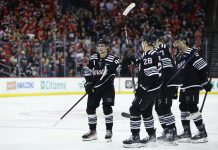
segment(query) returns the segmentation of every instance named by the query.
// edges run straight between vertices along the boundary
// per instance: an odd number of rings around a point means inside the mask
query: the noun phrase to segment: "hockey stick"
[[[204,96],[204,97],[201,108],[200,109],[201,114],[205,103],[205,102],[208,92],[207,90]],[[211,82],[212,78],[212,77],[211,75],[209,82]]]
[[[165,89],[169,83],[177,76],[180,72],[191,60],[195,55],[196,50],[195,50],[192,56],[183,64],[182,65],[178,71],[177,69],[177,71],[169,80],[164,86]],[[126,118],[130,118],[130,114],[125,112],[122,112],[121,115],[122,116]]]
[[[129,113],[123,112],[122,111],[121,116],[126,118],[130,118],[131,116]]]
[[[68,114],[81,100],[89,93],[85,93],[72,107],[57,121],[53,126],[54,127]]]
[[[63,115],[62,116],[53,126],[54,128],[68,113],[84,98],[88,93],[85,93],[71,108]],[[100,79],[96,85],[93,87],[96,88],[96,87],[107,73],[107,68],[106,65],[103,73]]]
[[[127,16],[130,11],[135,7],[135,3],[132,3],[129,5],[128,6],[125,10],[124,9],[123,16]],[[133,64],[131,64],[132,68],[131,66],[131,75],[133,87],[134,91],[135,91],[136,88],[135,87],[134,72],[134,68]],[[128,45],[129,44],[127,30],[127,25],[125,25],[124,30],[125,31],[126,45]]]
[[[177,71],[168,81],[164,86],[164,89],[173,79],[174,81],[174,79],[180,72],[191,60],[195,55],[195,52],[198,50],[196,49],[195,48],[193,55],[180,67],[178,71],[177,69]]]
[[[134,78],[134,72],[135,74],[134,69],[135,69],[133,64],[131,64],[131,75],[133,87],[134,92],[136,90],[136,86]]]
[[[135,7],[135,3],[130,3],[132,4],[128,5],[128,7],[124,10],[123,15],[126,16],[127,16],[130,11]],[[127,31],[127,26],[125,25],[124,29],[125,31],[126,43],[129,44],[128,40]]]

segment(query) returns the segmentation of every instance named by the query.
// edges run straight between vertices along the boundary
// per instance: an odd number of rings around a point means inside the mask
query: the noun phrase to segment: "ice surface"
[[[107,143],[104,138],[105,134],[105,125],[104,116],[102,110],[102,106],[99,107],[97,111],[98,121],[97,130],[98,136],[98,140],[95,141],[83,142],[81,137],[88,129],[86,111],[86,106],[87,96],[63,119],[54,128],[53,126],[60,118],[82,95],[69,95],[67,96],[56,96],[34,97],[1,98],[0,99],[0,150],[96,150],[101,149],[108,150],[112,150],[126,149],[122,147],[122,141],[130,137],[129,119],[121,117],[121,112],[128,112],[130,104],[133,99],[133,95],[116,95],[116,103],[114,107],[114,117],[113,140],[111,143]],[[156,147],[151,147],[141,148],[139,149],[166,150],[174,149],[187,150],[189,149],[194,150],[199,150],[208,149],[206,150],[218,149],[218,95],[208,95],[203,112],[203,118],[207,129],[209,142],[202,144],[180,144],[177,146],[165,146],[160,144]],[[177,100],[175,99],[172,110],[176,118],[176,122],[178,133],[182,133],[182,129],[180,121],[180,113]],[[162,131],[157,118],[156,112],[154,110],[155,126],[157,130],[158,137]],[[141,130],[141,138],[145,137],[147,134],[142,123]],[[192,122],[192,132],[197,134],[197,129]],[[199,98],[201,99],[200,104],[202,103],[203,95]]]

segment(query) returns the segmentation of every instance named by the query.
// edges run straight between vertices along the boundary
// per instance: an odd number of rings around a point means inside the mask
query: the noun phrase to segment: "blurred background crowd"
[[[206,0],[136,0],[134,1],[128,0],[42,0],[38,1],[34,0],[0,0],[0,76],[13,77],[67,77],[82,76],[83,67],[87,64],[90,55],[96,52],[96,41],[101,38],[107,39],[110,43],[110,52],[122,58],[129,54],[141,50],[139,42],[143,34],[155,28],[162,29],[164,33],[172,37],[181,32],[186,34],[190,46],[198,47],[202,50],[204,46],[205,18],[205,12]],[[135,2],[136,6],[125,19],[121,13],[131,2]],[[127,25],[128,35],[131,47],[127,46],[125,40],[124,25]],[[172,54],[176,53],[172,47]]]

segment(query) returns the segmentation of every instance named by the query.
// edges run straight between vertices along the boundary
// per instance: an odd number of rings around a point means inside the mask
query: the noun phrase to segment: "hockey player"
[[[161,83],[159,79],[158,63],[159,61],[157,53],[153,50],[154,48],[154,42],[156,41],[155,37],[150,34],[147,34],[144,39],[141,45],[144,51],[144,52],[141,57],[142,58],[138,60],[139,65],[138,80],[138,86],[135,93],[135,97],[129,110],[130,112],[130,125],[132,136],[128,139],[123,141],[123,146],[126,147],[133,147],[131,148],[141,147],[146,145],[151,142],[156,142],[156,132],[154,128],[154,121],[152,113],[152,109],[155,101],[159,92],[159,88],[161,87]],[[146,130],[149,136],[149,137],[140,140],[140,135],[141,116],[142,116],[145,127]]]
[[[90,58],[88,66],[84,69],[86,83],[85,84],[85,89],[88,94],[88,98],[86,111],[88,115],[88,123],[90,131],[82,136],[83,141],[97,140],[97,134],[96,129],[97,121],[96,110],[102,98],[103,102],[103,111],[105,115],[106,131],[105,139],[110,142],[112,137],[113,117],[113,111],[112,107],[114,104],[115,94],[114,83],[115,73],[116,75],[118,68],[119,70],[119,58],[116,56],[112,55],[108,53],[108,44],[106,40],[102,39],[101,38],[98,42],[98,47],[97,45],[98,52],[97,54],[93,54]]]
[[[162,136],[158,137],[157,136],[157,140],[162,141],[166,144],[174,145],[178,145],[175,141],[177,135],[175,123],[175,118],[171,111],[172,101],[176,97],[177,93],[177,89],[175,80],[173,80],[169,83],[168,83],[171,78],[176,72],[176,66],[170,52],[169,47],[166,43],[168,42],[170,37],[167,35],[163,36],[163,34],[159,34],[158,38],[159,37],[156,43],[156,49],[158,53],[161,58],[161,77],[163,85],[162,86],[160,91],[160,95],[156,101],[155,105],[155,109],[158,115],[159,120],[161,125],[163,129]],[[160,33],[161,31],[157,32]]]
[[[208,141],[207,138],[207,134],[204,123],[202,117],[202,116],[197,105],[199,101],[199,91],[203,88],[207,91],[211,91],[212,87],[212,85],[208,80],[207,76],[208,68],[207,64],[203,58],[199,56],[198,51],[198,50],[191,48],[187,47],[187,42],[185,36],[182,34],[180,34],[175,37],[175,46],[179,49],[179,53],[177,57],[177,67],[178,69],[183,68],[180,75],[182,78],[182,84],[179,99],[180,103],[179,107],[181,112],[181,120],[184,131],[181,135],[178,136],[179,142],[184,142],[203,143]],[[186,118],[191,114],[197,114],[199,115],[195,118],[193,120],[199,132],[198,134],[192,137],[191,133],[190,122],[191,121]],[[187,63],[184,67],[183,63],[184,64]]]

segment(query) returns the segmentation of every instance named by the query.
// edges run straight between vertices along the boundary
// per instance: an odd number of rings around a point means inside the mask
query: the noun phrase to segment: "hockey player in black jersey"
[[[178,136],[179,143],[180,142],[184,142],[203,143],[208,141],[207,138],[207,134],[204,123],[202,117],[202,116],[197,105],[199,102],[199,92],[201,89],[205,89],[207,91],[211,91],[212,87],[212,84],[208,80],[207,76],[208,68],[207,64],[203,58],[199,56],[198,51],[197,49],[187,47],[187,42],[184,35],[180,34],[175,37],[175,46],[178,48],[179,52],[178,56],[176,61],[178,69],[183,68],[181,71],[180,76],[182,79],[182,84],[180,92],[180,96],[179,99],[180,103],[179,107],[181,112],[181,120],[184,131],[181,135]],[[188,120],[188,118],[190,114],[198,114],[196,118],[193,119],[194,123],[199,131],[200,132],[196,135],[192,137],[191,132],[190,124],[190,120]],[[184,66],[182,65],[186,63],[188,63]]]
[[[138,86],[135,93],[135,97],[129,110],[130,114],[130,125],[132,136],[128,139],[123,141],[123,146],[126,147],[132,147],[130,148],[141,147],[145,146],[149,143],[157,142],[156,141],[156,132],[154,128],[154,121],[152,113],[152,109],[155,101],[159,92],[159,88],[161,87],[161,84],[159,76],[158,65],[159,59],[156,51],[152,50],[154,49],[154,42],[157,40],[152,35],[148,34],[147,34],[141,45],[144,51],[142,55],[141,54],[141,58],[136,61],[139,65],[138,78]],[[149,137],[140,140],[140,133],[141,119],[143,119],[143,122],[146,130],[149,136]]]
[[[160,94],[155,104],[155,109],[158,115],[159,121],[163,129],[162,136],[156,138],[160,141],[167,145],[169,144],[172,145],[178,145],[175,141],[177,134],[175,123],[175,118],[171,110],[172,102],[174,98],[177,98],[177,89],[175,80],[172,80],[169,84],[168,82],[171,78],[176,72],[176,66],[170,52],[169,47],[166,43],[169,41],[169,35],[167,35],[159,34],[158,39],[156,43],[156,50],[158,53],[160,57],[161,63],[161,74],[162,84],[163,84],[160,91]]]
[[[114,104],[115,94],[114,81],[115,75],[117,72],[119,68],[119,58],[116,56],[112,55],[108,53],[108,44],[106,40],[100,39],[98,42],[97,50],[98,48],[98,53],[92,55],[90,58],[88,66],[84,69],[85,78],[86,82],[84,86],[85,86],[85,89],[88,94],[88,98],[86,111],[88,115],[88,123],[90,131],[82,136],[83,141],[96,140],[97,138],[97,134],[96,129],[97,121],[96,110],[100,103],[101,99],[103,100],[103,111],[105,115],[106,131],[105,139],[110,142],[112,137],[113,117],[113,111],[112,107]]]

